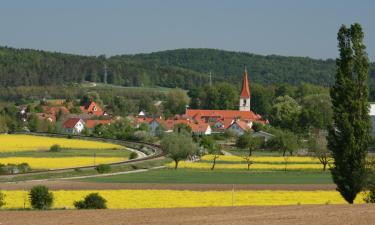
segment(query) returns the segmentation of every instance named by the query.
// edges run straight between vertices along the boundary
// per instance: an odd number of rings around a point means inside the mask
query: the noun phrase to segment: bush
[[[6,198],[5,194],[0,191],[0,208],[5,205],[5,196]]]
[[[62,149],[60,145],[56,144],[55,144],[51,146],[50,149],[51,152],[58,152],[62,150],[60,149]]]
[[[132,159],[136,159],[138,156],[139,155],[135,152],[131,152],[131,153],[129,157],[130,161]]]
[[[53,202],[53,195],[48,189],[46,186],[38,185],[40,186],[34,186],[31,190],[29,194],[31,204],[32,208],[37,209],[42,209],[40,210],[48,209],[52,206]]]
[[[75,201],[74,204],[75,208],[80,209],[105,209],[107,208],[106,203],[107,202],[106,199],[105,199],[97,193],[91,193],[84,198],[84,200],[79,201]]]
[[[25,173],[32,170],[31,169],[31,168],[28,163],[22,163],[17,165],[17,169],[18,169],[20,173]]]
[[[101,164],[95,167],[95,169],[96,169],[98,173],[107,173],[111,171],[111,166],[106,164]]]

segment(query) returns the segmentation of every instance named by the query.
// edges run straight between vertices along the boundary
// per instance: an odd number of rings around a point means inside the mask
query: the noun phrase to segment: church
[[[240,95],[239,101],[238,110],[212,110],[190,109],[186,109],[185,117],[190,118],[197,123],[206,123],[211,126],[213,131],[219,132],[223,132],[228,129],[230,129],[238,133],[238,134],[242,134],[247,131],[250,130],[254,122],[257,122],[265,124],[269,121],[263,120],[261,116],[251,111],[251,95],[248,77],[248,73],[246,67],[243,74],[242,89]]]

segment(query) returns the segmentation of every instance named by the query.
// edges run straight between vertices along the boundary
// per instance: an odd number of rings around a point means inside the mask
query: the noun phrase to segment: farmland
[[[59,169],[86,166],[93,166],[99,164],[111,163],[125,161],[129,158],[130,152],[123,146],[115,144],[96,141],[62,138],[25,135],[0,135],[0,140],[1,144],[0,149],[0,163],[5,165],[10,164],[17,164],[26,163],[34,170]],[[61,150],[54,152],[48,151],[52,145],[59,145]]]
[[[48,150],[51,146],[56,144],[59,145],[63,148],[72,149],[122,149],[123,147],[119,145],[94,141],[81,140],[69,139],[65,138],[43,137],[39,136],[23,135],[0,135],[0,152],[9,152],[28,151],[32,150],[35,151]]]
[[[257,191],[198,191],[176,190],[93,190],[62,190],[58,191],[52,191],[55,199],[54,208],[73,208],[73,202],[81,199],[88,194],[93,192],[97,192],[105,198],[108,202],[108,207],[112,209],[137,208],[165,208],[188,207],[207,207],[230,206],[268,205],[286,205],[309,204],[344,204],[345,200],[341,197],[339,193],[335,191],[282,191],[284,190],[272,191],[263,190]],[[12,209],[30,207],[26,191],[4,191],[8,200],[4,208]],[[356,203],[362,203],[363,201],[361,196],[358,196]]]

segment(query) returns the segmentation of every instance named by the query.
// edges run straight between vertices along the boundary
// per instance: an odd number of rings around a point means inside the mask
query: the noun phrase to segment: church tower
[[[242,91],[241,90],[240,101],[239,110],[242,111],[250,111],[250,98],[251,98],[249,86],[247,69],[246,66],[244,72],[243,76]]]

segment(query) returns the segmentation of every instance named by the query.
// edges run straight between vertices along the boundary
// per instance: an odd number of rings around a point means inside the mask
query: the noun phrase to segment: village
[[[242,88],[240,95],[238,110],[213,110],[190,109],[188,105],[184,114],[176,115],[166,119],[163,115],[155,115],[143,110],[135,115],[129,115],[124,118],[115,115],[111,115],[106,112],[105,106],[99,104],[93,100],[86,101],[84,105],[79,106],[79,112],[73,113],[72,112],[73,104],[67,102],[63,99],[52,100],[44,99],[40,105],[41,112],[32,113],[28,111],[28,106],[19,106],[20,112],[20,117],[23,122],[29,121],[34,114],[39,122],[47,124],[47,127],[55,125],[59,121],[63,122],[60,132],[68,134],[77,135],[83,133],[87,135],[93,132],[97,128],[109,125],[123,119],[127,120],[135,130],[145,125],[148,131],[151,135],[156,136],[162,132],[169,133],[175,131],[180,126],[184,126],[191,131],[192,135],[199,136],[215,134],[222,134],[229,132],[239,136],[247,132],[253,131],[252,127],[254,123],[264,124],[269,124],[268,120],[262,118],[262,116],[254,113],[251,109],[251,95],[247,69],[245,68],[243,75]],[[274,135],[263,131],[253,132],[253,137],[261,137],[267,140]],[[25,131],[30,131],[26,126]]]

